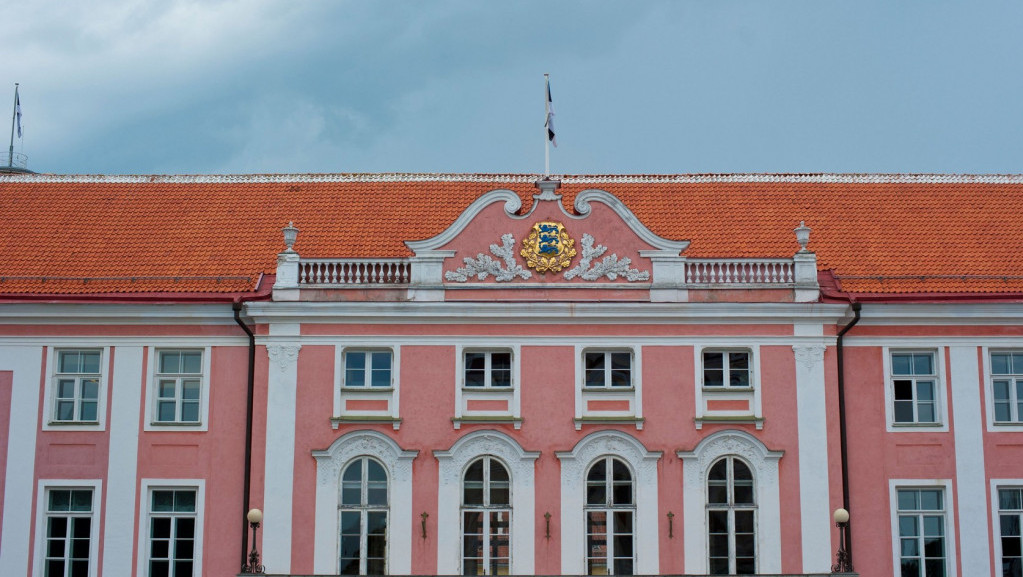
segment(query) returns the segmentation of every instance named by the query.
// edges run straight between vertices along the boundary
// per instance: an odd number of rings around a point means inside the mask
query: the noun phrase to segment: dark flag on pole
[[[554,129],[553,122],[555,113],[554,111],[549,84],[549,79],[547,79],[546,86],[546,117],[545,126],[547,130],[547,140],[557,147],[556,135]]]
[[[20,139],[22,136],[22,128],[21,119],[22,115],[20,103],[20,98],[18,94],[17,88],[16,87],[15,102],[15,112],[17,128],[17,134]]]

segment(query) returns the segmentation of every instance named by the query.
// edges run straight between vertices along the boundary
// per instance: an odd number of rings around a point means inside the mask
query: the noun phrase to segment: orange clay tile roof
[[[344,174],[336,175],[155,176],[0,175],[0,251],[0,294],[187,293],[232,293],[254,291],[261,273],[274,273],[277,253],[284,249],[280,229],[292,220],[301,231],[294,249],[304,257],[403,257],[411,255],[403,241],[429,238],[444,230],[473,200],[492,189],[505,188],[519,192],[528,211],[537,175]],[[792,230],[803,219],[812,230],[809,248],[818,254],[818,269],[832,271],[843,290],[858,293],[1023,293],[1023,176],[951,175],[750,175],[563,176],[561,190],[568,209],[579,191],[597,187],[618,196],[654,233],[669,239],[691,241],[686,257],[787,257],[798,249]]]

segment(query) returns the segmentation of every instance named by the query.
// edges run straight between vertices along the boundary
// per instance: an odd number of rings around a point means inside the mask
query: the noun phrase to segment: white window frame
[[[341,474],[350,463],[361,457],[369,457],[383,465],[388,477],[388,498],[389,504],[386,566],[391,575],[408,575],[411,571],[413,529],[418,529],[419,515],[414,518],[412,503],[412,463],[419,451],[405,451],[393,440],[380,432],[368,430],[358,430],[340,436],[326,449],[311,452],[316,464],[313,572],[321,576],[338,572],[340,537]]]
[[[708,476],[705,480],[705,488],[708,494],[706,508],[708,535],[708,546],[706,554],[709,568],[710,554],[710,546],[709,519],[711,512],[722,512],[726,513],[728,528],[728,549],[729,575],[736,574],[731,572],[737,563],[735,516],[737,512],[751,512],[753,516],[754,566],[754,575],[757,571],[756,567],[759,554],[757,523],[757,498],[756,477],[751,466],[741,457],[737,455],[727,455],[719,458],[711,466],[708,472],[723,461],[726,465],[726,503],[711,503],[709,496],[711,482]],[[751,484],[753,503],[738,503],[734,502],[736,480],[734,473],[734,465],[736,460],[747,467],[753,477]]]
[[[141,577],[148,577],[149,560],[150,550],[149,543],[151,538],[150,509],[153,490],[194,490],[196,494],[195,526],[193,556],[193,576],[200,576],[204,574],[202,566],[203,556],[203,532],[205,517],[205,479],[155,479],[141,478],[138,530],[138,562],[136,574]]]
[[[585,575],[587,571],[584,551],[587,541],[585,521],[586,495],[580,488],[585,486],[586,476],[594,462],[603,457],[611,455],[626,463],[633,473],[635,511],[634,522],[634,575],[654,575],[660,573],[661,516],[658,507],[658,483],[657,464],[664,453],[657,451],[649,451],[638,439],[622,431],[600,430],[589,434],[578,442],[571,451],[559,451],[554,454],[560,462],[561,520],[561,575]]]
[[[769,450],[758,438],[747,432],[733,429],[725,429],[711,434],[700,441],[692,451],[677,451],[677,455],[683,462],[683,530],[685,561],[684,574],[706,574],[708,570],[709,537],[707,507],[707,479],[711,467],[724,456],[740,457],[753,473],[756,529],[756,565],[759,572],[766,574],[782,574],[781,517],[781,500],[779,462],[785,452]]]
[[[438,463],[438,501],[437,518],[427,520],[432,532],[436,530],[437,575],[460,575],[463,546],[461,534],[462,520],[462,484],[465,471],[469,464],[486,455],[498,458],[508,470],[511,482],[512,510],[521,512],[512,515],[510,531],[511,562],[510,575],[526,575],[534,573],[535,532],[539,527],[531,513],[535,511],[535,462],[541,453],[523,450],[514,439],[502,432],[484,429],[471,432],[460,438],[447,450],[436,450],[432,452]]]
[[[374,457],[367,455],[362,455],[349,460],[342,469],[340,487],[343,492],[344,484],[344,472],[357,461],[361,461],[366,465],[361,469],[360,488],[360,503],[356,505],[346,505],[339,497],[338,515],[339,519],[338,524],[342,528],[341,517],[346,513],[358,513],[360,517],[360,540],[359,575],[376,574],[367,572],[368,558],[368,539],[367,520],[369,513],[375,513],[384,512],[386,520],[385,531],[385,550],[383,575],[389,574],[388,570],[390,533],[392,529],[390,525],[391,479],[387,471],[387,466]],[[369,505],[368,500],[369,485],[368,476],[368,462],[373,462],[379,465],[384,470],[386,486],[386,499],[384,505]],[[338,535],[339,542],[338,549],[339,553],[337,562],[336,573],[341,574],[340,542],[343,537],[339,530]]]
[[[464,347],[460,352],[462,362],[459,374],[462,388],[468,390],[495,390],[499,391],[512,390],[516,384],[515,378],[516,374],[515,367],[516,356],[514,350],[507,348],[488,348]],[[465,358],[470,354],[483,354],[485,359],[484,378],[484,384],[480,386],[471,386],[467,383]],[[493,354],[509,354],[509,386],[496,386],[492,384],[492,358]]]
[[[460,429],[463,423],[480,422],[511,422],[516,430],[521,428],[521,397],[520,374],[521,347],[517,345],[488,344],[483,343],[474,345],[458,344],[455,348],[456,357],[455,370],[455,403],[453,425],[455,429]],[[488,386],[478,387],[465,385],[465,354],[470,353],[511,353],[511,387],[498,387]],[[507,402],[507,410],[469,410],[469,402],[473,400],[503,400]],[[490,381],[489,369],[485,380]],[[489,355],[487,364],[489,368]]]
[[[586,391],[629,391],[635,389],[635,380],[636,362],[634,350],[630,348],[610,347],[606,348],[602,347],[588,347],[583,349],[581,359],[583,375],[582,386]],[[629,355],[629,372],[630,382],[628,386],[613,386],[611,383],[613,371],[611,361],[611,355],[624,353]],[[603,354],[605,359],[604,376],[604,384],[601,386],[589,386],[586,384],[587,378],[586,357],[592,354]]]
[[[998,489],[1023,489],[1023,478],[1016,479],[994,479],[990,480],[991,500],[991,513],[992,527],[991,540],[994,546],[994,566],[996,572],[1000,572],[1000,568],[1002,563],[1002,554],[1001,531],[999,514],[1001,510],[998,495]]]
[[[614,575],[614,564],[616,557],[615,544],[614,519],[615,513],[624,512],[630,513],[632,518],[632,561],[633,571],[627,575],[636,575],[638,551],[636,514],[637,508],[636,472],[629,462],[613,454],[605,454],[590,462],[583,478],[581,489],[585,495],[583,504],[584,528],[586,528],[591,513],[605,513],[605,529],[604,533],[606,548],[604,558],[608,574]],[[605,503],[601,505],[592,505],[588,503],[589,474],[599,461],[605,462]],[[613,503],[614,492],[613,469],[615,461],[621,462],[629,471],[630,499],[631,503],[627,505]],[[590,550],[589,531],[585,532],[585,546],[582,552],[584,559],[584,570],[588,576],[588,560],[594,557],[588,554]]]
[[[583,424],[633,424],[638,431],[643,429],[642,380],[642,347],[617,344],[604,346],[600,343],[575,346],[576,364],[575,410],[574,421],[576,430],[581,430]],[[587,353],[630,353],[630,386],[614,387],[610,385],[610,366],[608,357],[605,367],[605,385],[598,387],[586,387],[586,357]],[[623,401],[628,401],[630,410],[589,410],[589,401]]]
[[[703,428],[704,423],[718,420],[729,422],[749,422],[754,424],[759,431],[763,426],[761,367],[760,345],[738,346],[727,346],[707,345],[694,347],[695,385],[695,426],[698,430]],[[704,352],[747,352],[749,356],[750,387],[732,387],[728,386],[714,387],[704,386]],[[708,408],[708,401],[715,400],[739,400],[748,402],[749,410],[714,410]]]
[[[1018,421],[995,421],[994,381],[997,377],[992,373],[991,355],[999,353],[1023,353],[1023,347],[982,347],[983,371],[985,384],[984,389],[987,429],[992,432],[1023,432],[1023,412],[1017,415]],[[999,375],[999,379],[1003,376]]]
[[[368,348],[346,347],[341,350],[340,372],[341,386],[346,390],[354,391],[359,390],[375,390],[380,391],[393,389],[395,380],[394,373],[394,351],[390,348],[386,347],[380,348]],[[352,354],[363,354],[369,363],[364,370],[367,377],[366,384],[358,385],[349,384],[347,381],[347,369],[348,357]],[[372,380],[372,372],[375,368],[372,359],[374,353],[388,353],[390,356],[390,363],[388,369],[390,376],[390,381],[387,386],[375,386],[371,384]]]
[[[147,378],[144,431],[173,430],[186,430],[207,431],[209,426],[209,406],[211,391],[211,366],[212,346],[197,346],[185,344],[168,346],[148,346],[146,351],[147,359]],[[156,421],[158,397],[158,378],[157,365],[159,361],[159,355],[160,351],[202,351],[202,374],[200,378],[200,393],[199,422]]]
[[[108,386],[109,382],[110,356],[111,347],[84,344],[80,346],[53,346],[47,347],[47,355],[48,377],[46,383],[46,390],[43,401],[44,405],[43,410],[42,430],[85,431],[105,430]],[[55,417],[59,355],[60,351],[100,351],[100,361],[99,386],[97,403],[97,421],[57,421]],[[76,401],[76,413],[79,405]]]
[[[333,400],[333,416],[332,425],[335,430],[344,419],[371,421],[375,418],[391,423],[395,431],[400,428],[400,408],[399,404],[400,394],[400,346],[386,346],[358,343],[335,345]],[[345,385],[346,371],[346,355],[350,352],[362,353],[381,352],[391,352],[391,385],[387,387],[360,386],[350,387]],[[346,400],[383,400],[387,402],[387,410],[347,410]]]
[[[893,572],[901,566],[901,551],[899,525],[898,490],[927,489],[941,489],[943,493],[945,524],[946,577],[957,577],[957,561],[956,552],[958,545],[954,515],[955,510],[951,479],[889,479],[890,516],[890,534],[892,546],[892,563]]]
[[[92,507],[90,529],[90,549],[89,554],[90,566],[89,575],[98,575],[99,545],[102,535],[101,530],[102,494],[102,481],[89,479],[40,479],[37,484],[36,522],[33,559],[34,563],[33,575],[40,577],[45,574],[46,536],[49,490],[87,489],[92,491]]]
[[[459,567],[464,575],[465,554],[464,541],[466,537],[465,528],[465,514],[471,512],[480,513],[483,523],[481,528],[482,534],[481,540],[483,553],[480,563],[484,571],[483,575],[496,575],[489,572],[491,543],[496,534],[491,526],[490,517],[492,513],[508,512],[508,565],[509,571],[514,560],[512,556],[514,549],[512,541],[513,537],[511,529],[512,521],[515,517],[514,512],[515,496],[513,492],[514,484],[511,469],[503,460],[493,455],[487,454],[480,456],[469,462],[462,472],[462,482],[460,520],[459,526],[463,544]],[[483,504],[465,504],[465,476],[468,471],[468,467],[477,462],[483,462]],[[509,477],[509,501],[506,506],[494,505],[490,502],[491,472],[494,461],[504,468]]]
[[[886,346],[882,347],[884,376],[885,380],[885,398],[886,428],[888,432],[936,431],[948,432],[948,415],[946,361],[946,347],[892,347]],[[936,423],[913,423],[895,422],[894,407],[894,378],[891,361],[892,355],[904,353],[927,353],[932,355],[935,369],[935,413]],[[906,377],[915,380],[913,376]],[[914,397],[916,392],[914,385]]]

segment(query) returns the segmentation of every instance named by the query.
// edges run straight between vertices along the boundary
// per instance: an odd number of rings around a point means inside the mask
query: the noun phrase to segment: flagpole
[[[13,149],[14,133],[18,99],[18,83],[15,83],[15,92],[13,109],[12,114],[11,134],[10,138],[9,159],[8,168],[13,168]]]
[[[547,122],[549,118],[549,108],[550,106],[548,98],[549,92],[549,74],[545,73],[544,75],[545,81],[545,89],[544,93],[545,111],[544,136],[545,148],[545,167],[544,178],[548,177],[550,173],[549,164],[550,159],[549,154],[549,149],[550,141]]]

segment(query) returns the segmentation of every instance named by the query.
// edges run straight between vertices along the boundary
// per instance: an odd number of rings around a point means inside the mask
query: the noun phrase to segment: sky
[[[13,142],[33,171],[68,174],[190,174],[400,172],[541,173],[544,169],[544,73],[550,74],[558,147],[549,149],[553,174],[812,173],[1021,173],[1023,166],[1023,3],[1018,0],[372,0],[25,0],[8,8],[0,25],[0,119],[12,117],[14,85],[19,82],[24,137]]]

